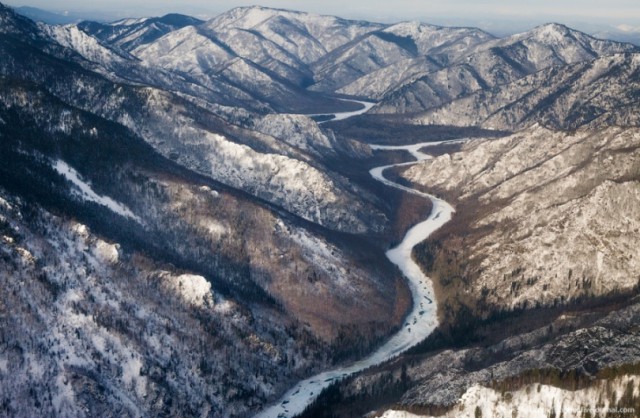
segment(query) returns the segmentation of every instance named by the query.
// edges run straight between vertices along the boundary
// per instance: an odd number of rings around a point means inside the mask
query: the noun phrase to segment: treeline
[[[397,376],[391,371],[384,373],[370,385],[363,386],[357,394],[345,394],[344,389],[353,378],[348,378],[347,380],[335,383],[322,391],[315,401],[311,403],[299,417],[304,418],[350,418],[356,416],[363,416],[372,411],[395,402],[411,387],[411,382],[407,375],[407,369],[405,365]]]

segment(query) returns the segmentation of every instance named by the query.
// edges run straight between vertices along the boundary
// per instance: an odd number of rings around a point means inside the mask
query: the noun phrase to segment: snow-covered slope
[[[314,62],[327,53],[371,31],[381,29],[384,25],[368,22],[347,20],[336,17],[255,6],[237,8],[221,15],[208,22],[207,26],[223,36],[231,36],[238,31],[250,31],[278,46],[307,64]],[[250,44],[243,47],[251,48]]]
[[[0,317],[4,339],[2,345],[0,387],[11,399],[2,406],[9,415],[67,414],[72,416],[151,415],[248,415],[284,391],[288,382],[321,367],[326,367],[355,344],[367,350],[372,342],[390,331],[389,313],[394,311],[395,282],[380,274],[388,268],[366,255],[355,256],[347,245],[319,226],[303,222],[282,209],[181,167],[158,155],[129,129],[74,107],[27,81],[0,82],[0,265],[2,306],[15,314]],[[396,321],[405,308],[399,306]]]
[[[95,74],[80,71],[61,62],[48,63],[47,53],[27,49],[28,59],[22,56],[24,51],[14,48],[15,43],[6,47],[5,59],[0,64],[0,71],[13,72],[20,68],[22,78],[32,83],[39,84],[48,79],[58,78],[60,82],[43,87],[65,102],[129,128],[147,141],[166,157],[177,161],[184,166],[276,205],[300,217],[336,230],[353,232],[380,231],[387,220],[378,208],[363,201],[358,188],[350,184],[344,177],[331,172],[295,147],[269,136],[228,124],[205,109],[166,91],[149,87],[139,88],[124,85],[116,85]],[[74,83],[75,89],[67,89],[67,83]],[[318,143],[317,150],[323,149]]]
[[[152,43],[143,45],[131,52],[150,68],[161,68],[213,92],[219,91],[232,98],[235,93],[244,103],[244,107],[250,107],[252,103],[264,103],[279,111],[308,111],[337,102],[309,93],[301,87],[310,76],[304,66],[299,67],[297,59],[270,42],[263,39],[253,39],[253,34],[244,32],[234,40],[225,40],[211,30],[208,23],[196,27],[190,26],[172,32]],[[215,102],[216,96],[209,97],[203,96],[210,101]]]
[[[640,80],[640,54],[617,54],[569,66],[554,67],[508,84],[486,91],[480,91],[414,117],[415,122],[423,124],[475,125],[495,129],[515,130],[539,122],[549,127],[565,129],[574,129],[587,124],[592,126],[607,125],[636,126],[639,122],[636,110],[639,104]]]
[[[412,167],[403,174],[406,179],[444,193],[456,193],[460,205],[466,206],[473,220],[468,230],[478,232],[477,240],[469,236],[467,260],[478,263],[476,273],[466,272],[471,278],[465,290],[477,295],[483,294],[484,309],[510,309],[530,305],[550,305],[587,296],[602,296],[633,289],[640,273],[640,263],[635,248],[640,244],[634,231],[640,227],[640,168],[638,164],[640,137],[638,129],[611,128],[595,131],[584,129],[572,134],[552,131],[537,126],[511,136],[497,140],[472,142],[464,146],[461,152],[436,158],[433,162]]]
[[[296,369],[301,371],[313,364],[305,353],[323,351],[306,332],[292,333],[291,323],[276,310],[260,308],[246,309],[241,301],[225,295],[209,278],[183,271],[139,253],[133,254],[118,243],[104,240],[84,224],[54,216],[33,205],[28,205],[0,190],[0,255],[0,291],[3,308],[13,313],[0,317],[3,333],[9,341],[2,343],[0,386],[8,400],[3,407],[5,414],[18,416],[49,415],[91,416],[200,415],[246,414],[278,390],[278,381],[268,376],[284,376]],[[23,217],[29,212],[28,223]]]
[[[332,17],[257,7],[234,9],[196,27],[187,27],[172,32],[154,42],[142,45],[131,52],[150,66],[163,68],[193,79],[207,88],[214,89],[217,84],[225,83],[247,92],[258,100],[273,103],[277,109],[302,112],[313,105],[314,95],[302,89],[313,82],[313,74],[309,65],[323,56],[329,51],[363,33],[382,27],[364,22],[347,21]],[[316,106],[324,104],[316,96]]]
[[[575,390],[564,389],[545,384],[529,384],[517,390],[505,392],[477,384],[469,388],[461,397],[458,405],[448,412],[436,416],[447,418],[475,418],[480,417],[511,418],[515,415],[521,418],[536,418],[548,416],[578,416],[607,414],[634,415],[636,410],[633,400],[640,398],[640,389],[638,385],[638,376],[632,375],[625,375],[616,379],[606,380],[598,380],[591,387]],[[434,418],[434,415],[409,413],[405,411],[389,410],[382,414],[380,418]]]
[[[584,33],[570,28],[564,25],[555,23],[549,23],[520,34],[486,43],[475,48],[477,52],[487,51],[496,48],[505,51],[509,58],[516,60],[522,65],[531,70],[539,69],[545,66],[574,63],[616,53],[633,51],[636,47],[632,45],[608,40],[597,39]]]
[[[121,64],[126,60],[130,60],[134,58],[127,53],[109,48],[93,37],[80,30],[76,25],[55,26],[40,24],[39,26],[44,33],[61,45],[78,52],[81,56],[87,60],[104,66],[108,68],[112,66],[116,63]]]
[[[493,40],[479,44],[452,62],[444,69],[426,74],[408,83],[397,86],[395,91],[389,93],[377,108],[378,113],[396,113],[413,112],[436,107],[451,100],[479,90],[485,90],[512,82],[545,68],[593,60],[603,56],[626,52],[636,52],[640,50],[634,45],[596,39],[582,33],[557,24],[548,24],[527,32],[502,39]]]
[[[474,46],[492,39],[492,36],[476,29],[458,28],[447,28],[422,24],[417,22],[404,22],[378,31],[372,32],[330,53],[314,64],[314,71],[316,82],[314,90],[335,91],[373,72],[401,62],[411,63],[412,59],[422,56],[437,56],[439,61],[447,61]]]
[[[334,139],[331,132],[323,132],[320,128],[318,124],[308,117],[303,115],[285,114],[273,114],[262,117],[251,127],[257,131],[273,136],[287,143],[296,148],[316,155],[321,158],[336,155],[336,150],[334,144]]]
[[[142,60],[151,62],[155,65],[177,71],[193,74],[204,74],[214,72],[236,56],[228,47],[203,34],[201,30],[193,26],[188,26],[149,44],[140,46],[131,52]]]
[[[381,100],[388,94],[402,85],[408,84],[427,73],[431,73],[439,70],[443,67],[443,63],[439,62],[434,58],[425,55],[424,57],[412,58],[400,61],[371,72],[344,86],[337,90],[338,93],[350,95],[356,95],[375,100]]]
[[[176,14],[169,14],[161,17],[130,19],[124,19],[113,23],[105,24],[87,21],[77,24],[78,29],[110,45],[116,46],[123,51],[130,51],[144,44],[150,43],[170,32],[189,26],[201,24],[201,20],[188,16]]]
[[[76,171],[62,160],[55,161],[54,169],[72,183],[78,190],[77,195],[82,199],[90,201],[106,207],[112,211],[122,216],[137,220],[139,223],[141,219],[131,212],[131,210],[122,204],[108,197],[98,195],[91,187],[91,186],[82,180]]]

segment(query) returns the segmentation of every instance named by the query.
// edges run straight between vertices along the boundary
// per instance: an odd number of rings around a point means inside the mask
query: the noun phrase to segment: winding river
[[[354,111],[334,113],[335,114],[328,113],[308,114],[304,115],[310,117],[314,117],[325,116],[330,118],[316,123],[321,124],[331,121],[335,121],[344,120],[357,115],[363,114],[370,110],[376,103],[372,102],[341,99],[340,101],[357,103],[362,105],[362,108]]]
[[[453,207],[446,202],[433,196],[393,182],[385,178],[383,174],[387,168],[410,165],[433,157],[420,151],[424,148],[441,144],[446,141],[429,142],[405,146],[393,146],[371,145],[372,150],[385,151],[403,150],[410,153],[417,161],[378,167],[369,171],[373,178],[387,185],[431,200],[434,208],[428,218],[409,229],[401,243],[396,247],[387,251],[386,255],[393,264],[397,265],[408,281],[409,287],[412,293],[413,309],[406,318],[403,327],[382,346],[365,358],[351,364],[333,369],[299,382],[275,404],[258,414],[257,418],[293,417],[303,412],[307,406],[313,402],[323,389],[329,386],[336,380],[342,379],[365,369],[382,363],[397,356],[426,338],[437,326],[437,308],[434,299],[431,281],[413,260],[411,255],[413,247],[424,240],[450,220],[454,211]],[[367,112],[366,108],[359,113]],[[348,116],[354,116],[353,111]]]

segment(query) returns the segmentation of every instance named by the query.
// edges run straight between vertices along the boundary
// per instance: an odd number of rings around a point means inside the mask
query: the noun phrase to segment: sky
[[[511,0],[490,0],[481,2],[476,0],[392,0],[331,0],[309,1],[277,0],[252,0],[248,1],[228,0],[184,0],[180,1],[158,0],[57,0],[0,0],[9,5],[16,6],[29,6],[58,11],[65,10],[87,12],[107,12],[125,16],[138,16],[159,15],[171,12],[178,12],[203,17],[212,17],[234,7],[259,4],[263,6],[290,9],[362,19],[385,22],[404,20],[419,20],[431,23],[448,24],[459,24],[484,22],[485,26],[493,24],[516,24],[543,23],[552,21],[566,23],[578,22],[594,25],[611,25],[640,30],[640,5],[638,0]]]

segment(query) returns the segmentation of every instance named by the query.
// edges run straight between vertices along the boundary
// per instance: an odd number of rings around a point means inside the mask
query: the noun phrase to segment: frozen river
[[[407,280],[413,299],[413,309],[406,318],[402,328],[373,353],[354,363],[333,369],[299,382],[276,403],[256,416],[260,418],[293,417],[304,411],[308,405],[312,403],[321,392],[335,381],[384,362],[397,356],[423,340],[432,333],[437,325],[437,308],[435,303],[431,281],[413,260],[411,255],[413,248],[450,220],[454,211],[453,207],[446,202],[433,196],[393,182],[384,177],[384,170],[396,166],[410,165],[432,157],[428,154],[421,152],[422,148],[438,145],[443,142],[428,142],[405,146],[371,146],[372,149],[380,151],[394,151],[403,150],[409,152],[417,161],[374,168],[370,172],[373,178],[387,185],[431,200],[433,208],[428,218],[411,228],[398,246],[386,252],[386,257],[400,269]]]

